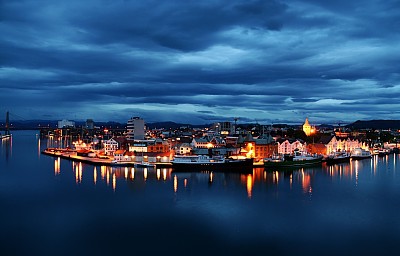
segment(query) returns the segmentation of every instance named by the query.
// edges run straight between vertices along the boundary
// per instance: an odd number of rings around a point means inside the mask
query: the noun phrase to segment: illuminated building
[[[303,129],[304,133],[308,136],[310,136],[315,128],[310,125],[308,119],[309,118],[306,118],[305,123],[303,125]]]

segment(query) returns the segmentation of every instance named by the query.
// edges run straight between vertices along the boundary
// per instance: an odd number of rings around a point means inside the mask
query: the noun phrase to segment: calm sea
[[[52,142],[37,137],[38,131],[14,131],[12,140],[0,142],[0,255],[119,255],[123,253],[131,255],[299,255],[371,255],[395,253],[400,249],[400,155],[390,155],[327,167],[311,168],[282,172],[266,171],[262,168],[254,169],[253,174],[225,173],[175,173],[170,169],[146,169],[97,167],[43,155],[39,153]]]

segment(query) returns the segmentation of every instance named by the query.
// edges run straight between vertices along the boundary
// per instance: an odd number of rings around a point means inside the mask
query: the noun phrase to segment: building
[[[279,154],[291,154],[293,153],[295,149],[297,149],[301,151],[306,151],[307,147],[307,146],[304,142],[304,145],[301,141],[297,140],[280,139],[277,141],[278,153]]]
[[[190,143],[183,143],[181,144],[180,144],[178,152],[179,154],[184,155],[192,153],[193,148],[192,147]]]
[[[273,141],[272,137],[269,135],[264,134],[256,139],[255,140],[255,153],[254,157],[256,160],[260,160],[265,158],[270,157],[275,153],[273,152],[277,152],[277,148],[276,144],[272,143]]]
[[[303,130],[306,135],[309,136],[314,133],[315,129],[315,127],[312,127],[309,123],[308,118],[306,118],[305,123],[303,125]]]
[[[73,121],[71,121],[64,119],[60,121],[58,121],[58,128],[74,128],[75,126],[75,122]]]
[[[94,123],[93,119],[87,119],[85,123],[85,128],[89,130],[93,130],[94,128]]]
[[[103,141],[103,143],[104,151],[105,155],[114,155],[114,152],[117,151],[118,147],[118,142],[112,138],[111,139]]]
[[[144,140],[145,134],[145,129],[144,120],[139,117],[133,117],[127,121],[127,131],[126,136],[127,140]]]
[[[233,126],[231,122],[222,122],[220,125],[220,133],[221,135],[225,135],[225,136],[227,135],[234,134],[234,124]]]

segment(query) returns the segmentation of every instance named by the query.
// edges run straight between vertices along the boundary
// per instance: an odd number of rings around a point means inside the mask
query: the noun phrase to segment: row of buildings
[[[341,133],[320,133],[317,139],[311,143],[303,139],[289,137],[285,134],[268,130],[255,133],[253,129],[239,129],[237,125],[229,122],[218,123],[202,129],[191,129],[187,127],[182,128],[179,133],[164,129],[152,130],[146,129],[145,121],[139,117],[133,117],[127,121],[125,132],[119,135],[110,135],[108,131],[101,136],[92,138],[91,142],[84,142],[75,143],[75,148],[85,154],[96,148],[98,153],[108,157],[112,157],[118,160],[158,162],[168,162],[176,155],[199,154],[209,154],[210,150],[215,154],[233,157],[242,157],[253,158],[258,161],[276,154],[290,154],[296,149],[314,154],[328,155],[333,152],[342,151],[349,152],[356,148],[368,149],[370,145],[364,140],[355,137],[345,136]],[[313,136],[319,132],[315,126],[311,126],[307,118],[301,129],[306,136]],[[59,121],[59,128],[71,127],[72,123],[67,120]],[[85,123],[88,129],[95,128],[93,120],[89,120]]]

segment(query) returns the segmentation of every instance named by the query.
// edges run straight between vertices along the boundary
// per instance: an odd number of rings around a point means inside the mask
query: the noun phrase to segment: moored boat
[[[338,163],[343,163],[350,162],[351,157],[349,153],[347,152],[335,152],[329,155],[325,158],[325,161],[327,165],[332,165]]]
[[[378,156],[385,156],[390,154],[390,150],[388,149],[382,148],[378,150]]]
[[[223,156],[215,155],[217,156],[199,155],[176,155],[171,162],[174,171],[182,171],[203,170],[226,171],[234,170],[237,171],[252,171],[253,165],[253,159],[251,158],[239,159],[227,158]]]
[[[320,155],[312,155],[304,153],[297,151],[295,151],[293,155],[286,154],[284,155],[278,156],[274,156],[270,158],[265,158],[264,161],[264,167],[267,168],[293,168],[311,166],[321,165],[322,163],[322,158],[324,158]]]
[[[362,148],[356,148],[352,150],[350,156],[351,154],[351,159],[354,160],[362,159],[371,158],[372,156],[371,152]]]

